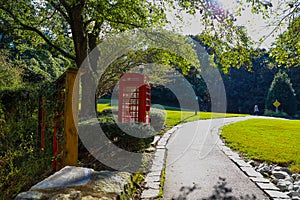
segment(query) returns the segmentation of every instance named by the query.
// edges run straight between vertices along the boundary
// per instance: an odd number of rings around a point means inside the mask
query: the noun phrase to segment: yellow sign
[[[275,107],[279,107],[281,105],[279,101],[276,100],[273,104]]]

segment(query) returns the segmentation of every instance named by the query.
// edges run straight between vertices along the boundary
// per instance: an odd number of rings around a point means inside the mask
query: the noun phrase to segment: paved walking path
[[[230,196],[241,200],[241,196],[246,197],[248,194],[250,198],[245,199],[254,199],[254,197],[259,200],[268,199],[268,197],[224,154],[217,144],[219,137],[218,129],[225,124],[241,120],[249,119],[251,117],[239,117],[237,118],[233,118],[206,120],[188,123],[176,131],[171,137],[167,145],[166,176],[165,180],[164,193],[163,197],[167,200],[176,199],[184,199],[184,198],[193,200],[202,199],[223,199]],[[227,190],[231,188],[233,191]],[[184,189],[181,187],[187,187]],[[195,189],[190,189],[194,187]]]

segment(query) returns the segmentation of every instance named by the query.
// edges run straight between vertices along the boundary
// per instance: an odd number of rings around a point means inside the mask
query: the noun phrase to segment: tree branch
[[[68,15],[64,12],[60,6],[55,4],[52,0],[51,2],[51,4],[60,14],[61,12],[61,14],[65,19],[68,23],[70,23],[70,19]]]
[[[34,32],[40,36],[48,45],[62,54],[66,57],[70,59],[75,60],[75,56],[67,52],[62,49],[57,45],[56,45],[50,41],[50,39],[45,36],[45,34],[36,28],[28,25],[24,23],[14,15],[11,11],[0,5],[0,9],[4,11],[10,15],[16,23],[22,27],[23,29]]]
[[[293,15],[293,13],[295,9],[294,10],[290,12],[282,18],[281,19],[277,24],[278,25],[274,25],[276,26],[268,35],[264,36],[262,42],[259,44],[261,44],[274,33],[285,19],[292,15]]]

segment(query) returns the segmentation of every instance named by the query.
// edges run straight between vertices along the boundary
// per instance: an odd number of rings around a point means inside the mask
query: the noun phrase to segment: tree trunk
[[[94,88],[95,84],[92,72],[90,71],[88,66],[82,66],[82,64],[89,65],[89,62],[84,62],[88,55],[88,35],[85,33],[83,20],[82,19],[82,15],[83,5],[80,4],[71,8],[70,12],[71,24],[71,28],[74,42],[76,57],[76,64],[78,68],[84,67],[84,73],[81,77],[82,98],[81,105],[80,116],[85,118],[94,117],[92,113],[95,113],[95,91],[90,88]]]

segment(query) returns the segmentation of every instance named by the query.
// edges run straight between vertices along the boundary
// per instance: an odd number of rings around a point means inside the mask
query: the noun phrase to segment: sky
[[[237,18],[236,24],[238,25],[245,26],[248,32],[248,33],[255,42],[259,42],[259,39],[268,34],[275,28],[268,26],[268,21],[263,19],[261,15],[253,14],[250,7],[243,11],[241,16]],[[183,18],[183,23],[174,18],[175,14],[170,12],[166,14],[171,23],[172,28],[180,29],[179,32],[185,35],[193,35],[198,34],[202,32],[202,28],[200,24],[200,14],[190,15],[185,13],[181,13]],[[218,0],[220,6],[224,9],[228,10],[232,12],[237,4],[237,0]],[[263,43],[259,45],[260,48],[264,48],[269,49],[272,43],[278,34],[280,34],[280,30],[279,32],[275,33],[274,37],[271,36],[266,39]],[[283,1],[277,0],[279,1],[272,1],[273,6],[269,12],[271,20],[275,12],[271,12],[281,6]]]

